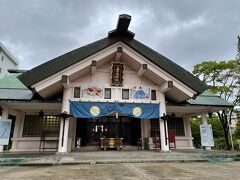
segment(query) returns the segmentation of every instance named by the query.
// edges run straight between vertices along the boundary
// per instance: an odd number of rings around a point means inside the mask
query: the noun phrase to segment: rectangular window
[[[1,60],[2,60],[3,63],[4,57],[3,55]]]
[[[176,118],[172,118],[167,121],[168,125],[168,129],[173,129],[175,132],[177,137],[178,136],[185,136],[184,125],[184,123],[183,118],[178,117]]]
[[[104,93],[104,99],[111,99],[111,88],[105,88]]]
[[[159,123],[159,119],[158,118],[156,119],[150,119],[150,126],[151,124],[150,128],[151,126],[150,132],[150,136],[153,137],[159,137],[160,135],[160,129],[159,131],[160,128]]]
[[[122,99],[129,99],[129,89],[122,89]]]
[[[151,90],[151,100],[156,100],[156,90]]]
[[[80,98],[80,87],[74,87],[74,98]]]
[[[23,131],[23,137],[26,137],[33,136],[37,137],[41,136],[41,132],[44,131],[50,131],[55,132],[59,131],[60,127],[60,118],[58,117],[53,116],[49,115],[45,115],[42,117],[37,116],[39,115],[26,115],[25,117]]]

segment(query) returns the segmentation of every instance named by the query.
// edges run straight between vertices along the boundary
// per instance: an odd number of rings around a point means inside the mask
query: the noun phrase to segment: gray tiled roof
[[[211,92],[207,91],[205,91],[205,92],[198,96],[197,96],[195,100],[193,99],[191,99],[187,100],[187,104],[188,102],[190,105],[194,105],[211,106],[222,106],[231,107],[235,106],[231,103],[223,99],[216,95],[211,94]]]
[[[31,100],[33,96],[33,95],[32,91],[25,89],[0,89],[0,99],[3,100]]]
[[[119,38],[110,38],[112,39],[106,38],[101,39],[95,42],[79,48],[62,55],[44,63],[26,72],[19,76],[20,81],[28,87],[64,69],[72,65],[101,50],[113,44],[119,40]]]
[[[183,68],[162,55],[151,49],[138,41],[134,39],[125,38],[117,37],[110,37],[112,38],[107,37],[87,45],[74,50],[68,53],[62,55],[49,61],[34,68],[26,72],[19,76],[19,79],[28,87],[66,68],[82,60],[91,55],[96,53],[109,46],[119,41],[123,42],[145,57],[164,70],[188,86],[197,92],[202,93],[206,88],[205,84],[200,81],[199,79]]]

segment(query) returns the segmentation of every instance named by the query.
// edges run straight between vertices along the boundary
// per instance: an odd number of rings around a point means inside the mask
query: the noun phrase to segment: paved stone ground
[[[229,180],[233,179],[235,180],[240,179],[239,166],[240,168],[240,162],[236,162],[214,163],[204,162],[206,163],[132,163],[110,164],[87,164],[77,165],[55,166],[47,166],[43,167],[35,166],[10,166],[4,166],[0,168],[0,180],[39,180],[63,180],[70,179],[68,180],[77,179],[99,180],[122,179],[134,180],[143,179],[177,179],[184,180],[189,179],[218,180],[225,179]]]

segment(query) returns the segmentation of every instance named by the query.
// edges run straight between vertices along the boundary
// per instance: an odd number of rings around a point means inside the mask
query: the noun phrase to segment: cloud
[[[147,45],[162,54],[189,70],[196,64],[204,60],[217,60],[234,59],[236,52],[236,48],[237,36],[240,32],[240,15],[239,13],[240,1],[234,0],[230,3],[226,0],[212,1],[173,0],[169,1],[161,0],[148,0],[150,1],[136,0],[117,1],[107,0],[97,1],[91,0],[87,1],[67,0],[33,0],[30,4],[28,0],[9,0],[7,1],[0,1],[0,16],[3,21],[0,30],[0,40],[20,61],[20,68],[29,69],[62,54],[96,40],[105,37],[109,31],[115,28],[119,14],[126,13],[132,15],[132,20],[130,26],[130,30],[136,33],[136,39]]]

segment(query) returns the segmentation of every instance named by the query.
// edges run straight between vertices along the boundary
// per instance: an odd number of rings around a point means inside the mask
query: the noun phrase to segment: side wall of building
[[[2,78],[9,74],[8,71],[8,69],[18,69],[18,65],[12,61],[9,57],[5,52],[0,50],[0,78]]]

